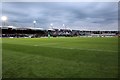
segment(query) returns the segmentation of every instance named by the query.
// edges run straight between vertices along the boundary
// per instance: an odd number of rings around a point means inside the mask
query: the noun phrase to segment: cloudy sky
[[[2,15],[4,15],[8,17],[8,19],[7,23],[10,25],[21,27],[33,27],[33,20],[36,20],[36,27],[38,27],[46,29],[51,28],[50,24],[52,23],[54,28],[65,28],[63,25],[64,23],[67,29],[68,28],[73,29],[88,30],[117,30],[118,28],[118,18],[117,20],[118,14],[118,3],[116,2],[5,2],[7,3],[2,3]]]

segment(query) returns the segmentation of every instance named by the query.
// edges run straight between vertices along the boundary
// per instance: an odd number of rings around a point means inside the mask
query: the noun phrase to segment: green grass
[[[31,38],[33,39],[27,38],[19,38],[9,39],[11,38],[2,39],[2,43],[3,61],[3,78],[113,78],[117,77],[118,73],[118,38],[112,37],[114,38],[87,38],[74,37],[70,38]]]

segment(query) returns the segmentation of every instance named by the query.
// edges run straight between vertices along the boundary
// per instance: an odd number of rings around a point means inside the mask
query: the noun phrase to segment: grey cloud
[[[11,3],[7,2],[9,3],[3,3],[3,14],[9,17],[9,22],[19,24],[26,25],[31,26],[29,25],[33,26],[32,23],[33,20],[37,20],[37,27],[39,27],[48,28],[50,23],[53,23],[55,27],[60,26],[63,24],[69,25],[68,26],[68,27],[76,29],[75,28],[81,27],[81,25],[86,26],[89,30],[89,26],[95,26],[97,29],[99,26],[95,24],[100,24],[106,27],[105,25],[110,24],[115,24],[117,20],[118,15],[117,14],[117,10],[118,6],[116,1],[116,3],[114,2],[87,2],[81,3],[67,2],[59,2],[61,3],[55,2],[26,2],[28,3],[24,2],[16,3],[15,2]],[[114,25],[110,25],[108,26],[112,26]],[[110,29],[112,29],[111,27]]]

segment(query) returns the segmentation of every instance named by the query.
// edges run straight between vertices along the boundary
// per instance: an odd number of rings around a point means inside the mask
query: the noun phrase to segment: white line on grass
[[[54,48],[58,48],[71,49],[77,49],[81,50],[94,51],[101,51],[104,52],[102,51],[107,52],[118,52],[118,51],[106,50],[94,49],[87,49],[77,48],[73,48],[61,47],[56,47]]]
[[[52,48],[56,48],[67,49],[76,49],[81,50],[94,51],[99,51],[104,52],[102,51],[107,52],[119,52],[117,51],[110,50],[106,50],[94,49],[89,49],[77,48],[72,48],[68,47],[70,48],[66,47],[55,47],[51,46],[53,47],[49,46]],[[43,46],[41,45],[33,45],[36,46]],[[46,46],[45,45],[45,47],[46,47]],[[47,47],[48,47],[48,46],[47,45]]]
[[[49,43],[43,44],[43,43],[39,45],[32,45],[35,46],[39,46],[50,45],[59,44],[57,43]]]
[[[37,46],[39,45],[35,45],[33,46]]]
[[[55,47],[53,48],[58,48],[71,49],[76,49],[81,50],[94,51],[101,51],[104,52],[102,51],[107,52],[118,52],[118,51],[106,50],[93,49],[87,49],[77,48],[73,48],[61,47]]]

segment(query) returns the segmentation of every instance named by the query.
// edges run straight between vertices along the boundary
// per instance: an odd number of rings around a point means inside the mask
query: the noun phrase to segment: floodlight
[[[33,23],[35,24],[36,22],[34,19]]]
[[[62,25],[65,26],[65,24]]]
[[[52,22],[50,25],[53,26]]]
[[[1,19],[2,21],[6,21],[7,19],[7,17],[6,16],[2,16]]]

